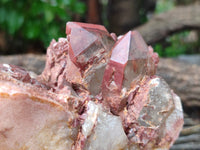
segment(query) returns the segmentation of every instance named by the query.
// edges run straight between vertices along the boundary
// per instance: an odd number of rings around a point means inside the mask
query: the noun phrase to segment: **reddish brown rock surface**
[[[177,138],[183,125],[183,113],[180,98],[172,91],[164,80],[155,75],[158,62],[158,55],[154,53],[152,47],[148,47],[140,35],[137,31],[129,32],[119,39],[113,34],[109,34],[104,26],[72,22],[68,22],[66,28],[67,37],[52,41],[47,51],[46,64],[45,68],[41,75],[37,76],[18,67],[6,64],[0,65],[0,147],[2,150],[23,149],[56,149],[60,150],[73,149],[77,150],[81,149],[86,150],[115,150],[154,149],[169,149]]]

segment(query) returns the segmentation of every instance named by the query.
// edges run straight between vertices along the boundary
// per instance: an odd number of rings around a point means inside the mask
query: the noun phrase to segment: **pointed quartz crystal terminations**
[[[106,52],[110,51],[112,47],[114,44],[114,40],[112,37],[104,27],[100,25],[88,24],[73,22],[68,22],[66,26],[66,33],[69,37],[68,36],[69,44],[69,55],[71,59],[81,70],[85,70],[89,64],[91,65],[100,62],[106,53]]]
[[[0,65],[0,150],[26,149],[29,150],[35,149],[62,150],[134,150],[169,149],[177,138],[183,125],[183,112],[180,98],[173,92],[162,78],[155,75],[157,66],[159,60],[157,54],[153,52],[153,48],[147,46],[145,42],[137,31],[130,31],[119,39],[113,34],[109,34],[103,26],[97,25],[73,22],[68,22],[66,28],[67,38],[59,38],[57,42],[53,39],[47,51],[47,55],[46,66],[42,74],[38,76],[18,67],[6,64]]]
[[[100,25],[89,24],[73,22],[68,22],[66,26],[67,40],[68,38],[69,44],[69,56],[70,60],[67,61],[70,62],[66,65],[66,69],[63,71],[67,73],[66,77],[68,81],[70,80],[71,82],[81,84],[92,94],[95,95],[100,93],[101,89],[101,85],[105,68],[108,61],[111,53],[111,49],[114,44],[116,39],[115,34],[109,34],[105,27]],[[78,74],[82,76],[76,77],[72,74]],[[74,70],[77,73],[73,73]],[[71,71],[71,75],[69,74]],[[68,65],[71,64],[73,65]]]
[[[120,39],[117,41],[112,50],[112,54],[109,62],[107,66],[105,71],[102,85],[102,89],[103,97],[107,100],[114,112],[118,111],[119,107],[123,102],[121,98],[120,97],[122,87],[125,91],[130,89],[131,83],[140,81],[144,75],[154,75],[156,67],[155,68],[158,58],[158,56],[154,54],[152,50],[150,51],[148,47],[143,39],[140,34],[136,31],[130,31]],[[154,56],[155,60],[152,59],[152,55]],[[111,98],[115,96],[115,99]]]

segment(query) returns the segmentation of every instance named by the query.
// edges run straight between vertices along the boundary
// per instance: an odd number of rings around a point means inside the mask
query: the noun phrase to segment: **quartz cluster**
[[[56,150],[123,150],[156,149],[169,149],[178,137],[183,125],[183,113],[180,98],[173,92],[162,78],[155,75],[157,66],[159,59],[157,53],[154,53],[151,46],[147,46],[140,34],[136,31],[130,31],[124,35],[119,37],[112,33],[110,34],[102,25],[97,25],[73,22],[68,22],[66,26],[67,38],[59,38],[58,43],[53,39],[47,50],[46,65],[44,70],[41,75],[36,75],[21,68],[12,65],[4,64],[0,65],[0,150],[17,150],[21,149],[30,150],[35,149]]]

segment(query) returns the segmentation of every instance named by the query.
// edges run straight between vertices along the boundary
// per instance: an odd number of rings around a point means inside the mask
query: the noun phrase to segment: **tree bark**
[[[91,23],[97,24],[101,24],[102,20],[101,22],[100,6],[99,1],[97,0],[87,0],[87,4],[88,8],[87,16],[86,20],[87,18],[86,22]]]
[[[155,6],[156,4],[156,0],[109,0],[108,7],[108,20],[110,28],[109,31],[116,33],[118,35],[123,34],[135,27],[141,24],[142,17],[146,17],[147,13],[150,11],[154,11]]]
[[[139,1],[137,0],[109,0],[108,7],[108,18],[110,29],[108,29],[112,32],[116,33],[117,35],[122,34],[128,30],[129,30],[137,25],[139,25],[140,21],[139,12]]]
[[[180,6],[173,9],[165,13],[159,14],[154,16],[150,21],[143,25],[136,28],[142,35],[147,43],[150,44],[154,43],[165,38],[169,35],[175,32],[186,29],[200,29],[200,4],[196,4],[194,5],[184,6]]]

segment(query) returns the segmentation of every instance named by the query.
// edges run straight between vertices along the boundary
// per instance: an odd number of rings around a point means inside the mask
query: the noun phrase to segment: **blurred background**
[[[114,32],[118,35],[123,34],[132,29],[137,28],[153,19],[156,23],[156,17],[171,10],[175,11],[175,16],[171,18],[168,16],[161,16],[162,22],[157,22],[155,26],[164,26],[163,23],[170,26],[170,18],[172,23],[174,18],[177,19],[182,17],[181,11],[177,12],[174,10],[178,7],[183,7],[191,6],[191,8],[199,4],[199,0],[33,0],[35,1],[27,0],[0,0],[0,54],[32,53],[44,53],[52,38],[65,37],[65,25],[67,21],[78,21],[105,25],[109,32]],[[166,33],[166,29],[161,27],[155,31],[161,33],[156,37],[150,37],[146,40],[148,44],[152,44],[155,50],[163,57],[174,57],[183,54],[200,54],[200,41],[199,39],[200,33],[198,29],[200,25],[196,23],[194,17],[192,19],[192,15],[185,19],[186,24],[181,25],[177,23],[177,27],[173,26]],[[151,36],[145,32],[149,32],[153,29],[146,27],[144,33],[141,31],[144,37]],[[186,22],[191,21],[189,25]],[[195,23],[192,23],[193,19]],[[183,8],[183,13],[185,12]]]
[[[33,0],[0,0],[0,63],[7,63],[17,65],[25,68],[38,74],[42,73],[45,63],[45,56],[46,50],[50,42],[53,38],[57,40],[60,37],[66,37],[65,32],[66,21],[75,21],[98,24],[102,24],[107,28],[109,32],[114,32],[118,35],[125,34],[127,31],[136,29],[140,32],[147,43],[153,47],[160,57],[160,61],[158,68],[157,75],[162,76],[170,86],[181,98],[184,111],[185,120],[184,128],[179,139],[176,142],[172,149],[182,150],[185,149],[190,150],[195,149],[200,150],[200,0]]]

